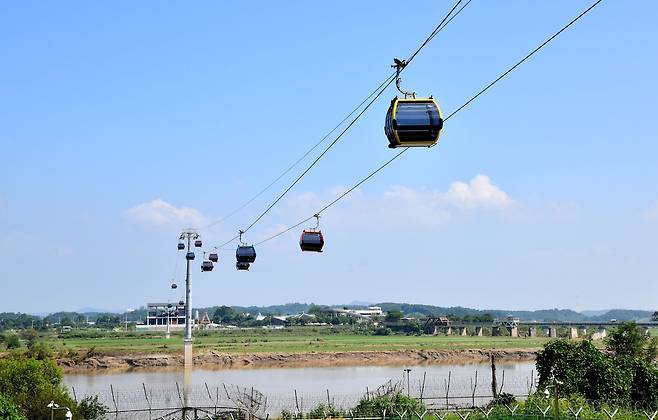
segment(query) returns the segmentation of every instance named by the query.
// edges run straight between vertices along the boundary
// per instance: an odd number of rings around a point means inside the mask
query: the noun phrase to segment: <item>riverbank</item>
[[[507,349],[503,350],[409,350],[385,351],[316,352],[290,353],[281,352],[237,353],[225,353],[212,350],[195,354],[194,359],[195,367],[206,369],[240,369],[263,368],[306,367],[367,366],[386,366],[481,363],[488,362],[492,353],[499,362],[509,362],[532,361],[535,357],[535,349]],[[176,354],[137,354],[112,356],[104,355],[81,358],[61,358],[56,361],[63,369],[65,373],[71,373],[95,371],[125,371],[143,369],[180,369],[183,365],[183,356]]]

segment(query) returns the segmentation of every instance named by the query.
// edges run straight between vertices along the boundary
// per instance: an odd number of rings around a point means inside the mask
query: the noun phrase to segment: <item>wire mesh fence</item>
[[[100,392],[80,394],[70,388],[77,401],[89,395],[95,396],[110,409],[105,419],[124,420],[140,419],[159,420],[187,419],[266,420],[273,418],[282,418],[286,420],[339,417],[355,420],[454,420],[502,418],[525,420],[555,418],[557,414],[561,419],[638,420],[658,420],[657,407],[639,402],[630,406],[624,401],[589,402],[562,400],[556,406],[551,398],[537,399],[537,393],[530,399],[530,395],[537,390],[534,370],[527,378],[517,376],[514,380],[506,379],[504,373],[493,382],[489,376],[476,372],[471,376],[453,376],[451,371],[444,377],[429,377],[424,373],[420,379],[410,380],[408,373],[372,389],[367,388],[360,393],[310,392],[294,389],[286,390],[283,383],[281,392],[264,393],[254,387],[231,384],[194,384],[185,386],[176,382],[158,385],[135,384],[118,388],[111,384]],[[423,412],[379,412],[367,418],[354,410],[361,401],[401,393],[422,402]],[[499,399],[502,394],[506,400]]]
[[[481,370],[474,370],[471,375],[455,374],[448,370],[447,375],[422,374],[411,378],[402,371],[399,377],[373,388],[366,387],[358,392],[346,392],[341,389],[325,389],[318,393],[317,386],[313,392],[303,389],[288,388],[284,383],[278,390],[266,392],[250,386],[242,386],[224,383],[196,383],[186,386],[178,382],[167,382],[159,384],[133,383],[110,384],[101,388],[87,388],[83,390],[70,387],[72,395],[78,400],[90,395],[97,395],[99,400],[113,411],[191,407],[201,407],[242,409],[255,413],[307,412],[320,404],[330,405],[342,410],[352,409],[363,397],[368,398],[380,394],[386,390],[394,389],[415,398],[422,400],[424,404],[433,409],[444,409],[458,407],[472,407],[485,405],[493,399],[491,385],[491,373]],[[535,389],[536,374],[532,370],[527,376],[508,374],[503,370],[498,375],[496,393],[509,393],[519,396],[527,395]],[[351,380],[346,376],[345,381]]]

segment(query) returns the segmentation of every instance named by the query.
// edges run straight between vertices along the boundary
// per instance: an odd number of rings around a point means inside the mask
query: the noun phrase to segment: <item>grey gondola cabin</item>
[[[195,240],[195,244],[194,242],[195,247],[202,247],[202,241],[199,239]]]
[[[208,271],[212,271],[214,267],[212,261],[206,260],[207,261],[203,261],[201,267],[201,271],[205,272]]]
[[[218,262],[218,254],[214,252],[213,252],[209,254],[209,258],[208,259],[214,263]]]
[[[183,242],[179,242],[177,246],[177,249],[180,250],[184,250],[185,248],[185,244]]]
[[[401,99],[396,97],[392,100],[386,116],[385,125],[385,133],[389,141],[389,148],[406,147],[430,147],[436,144],[439,138],[443,125],[443,120],[441,111],[437,103],[432,97],[428,98],[415,98]]]
[[[236,250],[236,259],[238,263],[251,263],[255,262],[256,256],[256,252],[254,246],[250,245],[239,245]]]
[[[188,251],[186,255],[186,259],[190,261],[195,259],[195,255],[194,252],[190,251]]]
[[[300,240],[300,247],[302,251],[317,252],[321,252],[324,244],[324,238],[320,230],[304,230],[301,235]]]

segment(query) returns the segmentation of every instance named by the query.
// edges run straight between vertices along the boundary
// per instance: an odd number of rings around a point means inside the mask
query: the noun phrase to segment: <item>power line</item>
[[[310,154],[314,150],[320,145],[341,126],[376,93],[393,77],[395,77],[395,73],[389,76],[346,116],[333,128],[301,156],[279,175],[265,187],[245,202],[224,216],[202,227],[201,229],[206,229],[224,221],[236,214],[250,204],[267,191],[287,174]]]
[[[585,15],[603,0],[598,0],[536,48],[477,93],[445,118],[445,122],[462,110],[480,96],[505,77],[549,43],[564,31]],[[332,206],[372,177],[409,150],[409,148],[405,148],[390,159],[381,165],[367,176],[360,181],[314,214],[320,214]],[[310,216],[302,221],[280,232],[257,243],[258,246],[281,235],[301,225],[315,216]]]
[[[395,79],[394,75],[388,78],[378,92],[374,97],[324,150],[272,203],[242,232],[247,232],[257,223],[303,178],[324,156],[343,136],[358,120],[383,93],[386,89]],[[419,47],[406,61],[405,68],[430,41],[446,26],[453,13],[463,0],[458,0],[446,15]],[[229,244],[234,239],[227,241]],[[462,7],[458,13],[464,9]]]
[[[566,25],[536,48],[513,66],[484,88],[449,115],[448,115],[444,121],[449,119],[452,116],[460,111],[502,79],[537,52],[568,28],[591,10],[604,0],[598,0],[572,20]]]

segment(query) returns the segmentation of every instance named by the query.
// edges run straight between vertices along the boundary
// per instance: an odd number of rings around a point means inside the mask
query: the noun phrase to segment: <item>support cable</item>
[[[392,74],[381,86],[378,92],[358,114],[306,169],[248,226],[242,231],[246,233],[256,224],[299,182],[324,156],[343,136],[384,92],[396,78],[396,74]],[[406,61],[405,67],[399,71],[404,70],[408,65],[431,40],[455,17],[470,3],[470,0],[453,16],[453,12],[459,7],[463,0],[458,0],[455,4],[432,32],[428,36]],[[220,247],[234,241],[238,237],[234,237],[223,244],[218,247]]]
[[[596,6],[604,0],[598,0],[590,6],[549,38],[498,77],[452,112],[444,119],[444,122],[448,120],[466,107],[480,96],[513,71],[532,56],[580,19]],[[320,214],[335,204],[372,177],[409,150],[409,148],[405,148],[390,159],[381,165],[367,176],[360,181],[314,214]],[[297,227],[316,216],[311,216],[298,223],[257,243],[258,246],[273,239]]]

